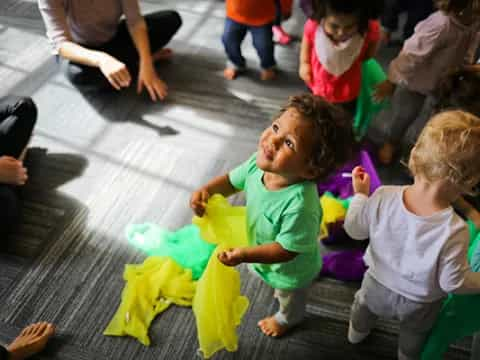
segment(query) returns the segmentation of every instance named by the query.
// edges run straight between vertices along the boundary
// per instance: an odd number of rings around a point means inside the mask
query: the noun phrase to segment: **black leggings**
[[[144,16],[148,31],[150,46],[152,53],[164,47],[171,39],[181,26],[182,22],[180,15],[175,11],[168,10],[152,13]],[[98,47],[85,46],[91,49],[105,52],[121,61],[126,65],[132,76],[136,76],[138,71],[138,64],[139,58],[138,53],[130,35],[125,21],[123,19],[119,24],[118,30],[115,36],[108,42]],[[67,70],[67,76],[72,83],[80,87],[92,87],[103,89],[113,89],[107,80],[98,68],[88,66],[71,62],[70,61]]]
[[[9,97],[0,98],[0,156],[9,156],[18,158],[26,147],[33,131],[37,116],[37,109],[32,99],[27,98],[7,96]],[[0,248],[5,245],[5,239],[12,231],[18,223],[20,216],[20,204],[15,185],[0,184]]]

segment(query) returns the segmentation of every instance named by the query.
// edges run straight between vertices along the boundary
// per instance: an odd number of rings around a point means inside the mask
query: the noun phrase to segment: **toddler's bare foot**
[[[258,322],[258,325],[264,334],[268,336],[277,337],[281,337],[288,329],[288,327],[286,326],[281,325],[275,320],[274,316],[272,316],[263,319]]]
[[[223,73],[225,78],[225,79],[229,80],[233,80],[238,76],[239,72],[238,70],[232,67],[228,67],[226,68],[225,68]]]
[[[386,143],[379,149],[378,154],[378,158],[380,162],[384,165],[388,165],[392,162],[395,151],[395,149],[393,145],[389,143]]]
[[[274,69],[272,68],[270,69],[263,69],[261,72],[260,77],[262,81],[267,81],[272,80],[276,77],[276,73]]]
[[[162,48],[157,51],[152,55],[152,59],[155,63],[155,61],[169,60],[172,58],[173,54],[173,53],[172,49],[168,48]]]
[[[54,325],[46,322],[41,322],[30,325],[23,329],[19,336],[9,345],[7,347],[10,356],[9,359],[14,360],[22,360],[27,358],[42,351],[50,337],[54,335],[55,331]]]

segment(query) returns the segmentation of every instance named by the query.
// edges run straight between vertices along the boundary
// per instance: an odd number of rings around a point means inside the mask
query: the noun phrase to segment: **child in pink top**
[[[380,1],[370,0],[368,2],[355,0],[318,0],[313,2],[313,16],[305,24],[301,49],[299,74],[314,94],[323,97],[328,101],[342,106],[351,113],[355,113],[356,100],[360,91],[362,62],[376,55],[380,38],[380,27],[378,21],[374,20],[380,15]]]

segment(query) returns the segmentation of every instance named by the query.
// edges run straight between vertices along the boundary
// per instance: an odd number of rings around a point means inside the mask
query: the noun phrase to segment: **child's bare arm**
[[[303,36],[301,46],[300,56],[299,75],[302,80],[307,83],[313,82],[312,81],[312,77],[310,61],[311,46],[310,44],[306,38],[306,36]]]
[[[363,60],[365,61],[376,56],[377,53],[380,46],[380,41],[377,41],[370,43],[365,53],[364,59]]]
[[[218,259],[224,264],[228,266],[235,266],[242,263],[259,263],[270,264],[286,262],[291,260],[296,257],[298,253],[289,251],[285,249],[277,242],[272,242],[272,243],[249,247],[241,248],[236,248],[225,251],[218,254]]]
[[[190,201],[190,206],[196,215],[201,217],[204,213],[206,204],[210,196],[216,194],[220,194],[227,197],[237,192],[237,191],[230,182],[228,174],[216,177],[203,186],[197,190],[193,192]]]

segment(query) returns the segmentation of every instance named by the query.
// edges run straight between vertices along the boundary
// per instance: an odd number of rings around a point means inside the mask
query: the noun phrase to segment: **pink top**
[[[443,75],[460,66],[474,61],[474,54],[480,43],[480,21],[470,26],[466,26],[441,11],[437,11],[416,26],[414,34],[406,41],[400,53],[390,64],[388,76],[392,82],[406,86],[409,90],[416,91],[423,94],[427,94],[435,89]]]
[[[366,52],[371,44],[379,41],[380,37],[380,26],[378,21],[370,21],[368,29],[365,35],[364,44],[359,56],[354,62],[349,70],[339,76],[335,76],[331,74],[323,67],[316,54],[315,41],[316,32],[319,24],[313,20],[308,19],[304,27],[304,36],[310,47],[310,63],[312,71],[312,82],[307,84],[313,93],[324,98],[328,101],[334,103],[347,102],[355,100],[359,95],[361,83],[361,64],[365,57]]]

